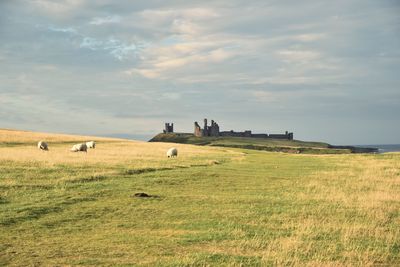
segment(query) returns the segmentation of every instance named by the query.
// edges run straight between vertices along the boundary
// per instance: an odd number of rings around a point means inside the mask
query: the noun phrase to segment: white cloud
[[[174,35],[175,34],[194,35],[200,32],[201,28],[196,24],[188,20],[182,19],[174,19],[172,23],[171,31]]]
[[[157,36],[168,36],[172,34],[184,35],[187,37],[196,37],[205,32],[212,27],[211,21],[219,18],[220,14],[218,14],[216,10],[211,8],[176,8],[172,9],[147,9],[134,14],[129,18],[124,19],[128,25],[129,23],[136,24],[140,20],[140,27],[147,30],[148,32]]]
[[[43,71],[50,72],[59,70],[60,69],[56,66],[51,64],[40,64],[39,66],[39,64],[35,66],[32,68],[36,71]]]
[[[170,20],[176,18],[182,18],[194,20],[202,20],[219,17],[219,14],[214,9],[210,8],[180,8],[176,9],[150,9],[144,10],[139,14],[142,18],[154,21],[159,21]]]
[[[47,15],[54,17],[58,17],[66,18],[72,12],[73,12],[83,6],[86,2],[86,0],[59,0],[55,1],[51,0],[35,0],[31,2],[38,7],[38,11]]]
[[[315,60],[320,58],[322,54],[316,51],[306,50],[281,50],[276,53],[285,61],[290,62],[305,62]]]
[[[262,84],[283,85],[293,85],[312,84],[317,84],[319,83],[319,79],[315,77],[311,76],[300,76],[302,75],[298,73],[296,77],[294,73],[288,73],[290,74],[282,75],[276,75],[271,77],[263,78],[257,78],[251,81],[248,81],[249,84]]]
[[[277,95],[267,91],[253,90],[255,91],[251,91],[251,95],[253,96],[256,101],[266,103],[273,103],[277,101]]]
[[[146,63],[143,67],[139,68],[132,69],[125,72],[127,74],[131,75],[136,73],[141,75],[147,78],[159,78],[164,79],[173,77],[175,71],[184,70],[189,66],[194,66],[198,68],[209,64],[214,64],[221,63],[228,59],[233,57],[236,53],[232,50],[228,50],[223,48],[219,48],[208,51],[199,51],[199,53],[189,54],[185,53],[172,53],[172,50],[176,52],[180,50],[173,47],[164,50],[164,52],[170,51],[171,53],[164,54],[157,54],[156,57]],[[183,51],[188,51],[184,49]]]
[[[101,25],[106,24],[118,23],[121,22],[121,17],[116,15],[112,16],[102,17],[96,17],[92,19],[89,23],[89,24],[93,25],[97,25],[97,26]]]
[[[95,38],[89,37],[84,37],[80,45],[81,48],[85,48],[96,51],[101,50],[108,51],[112,56],[121,61],[134,57],[137,53],[139,49],[143,48],[143,45],[139,45],[132,43],[126,43],[114,38],[110,38],[105,41],[99,40]]]
[[[293,39],[298,40],[304,42],[310,42],[320,40],[326,38],[326,34],[318,33],[304,33],[306,34],[301,34],[293,36]]]
[[[181,98],[181,94],[174,92],[164,92],[166,93],[162,93],[162,98],[164,98],[168,100],[177,100]]]
[[[160,73],[155,70],[147,69],[138,69],[134,68],[132,69],[131,69],[124,71],[124,75],[125,74],[129,76],[132,76],[136,74],[138,74],[142,76],[147,78],[152,79],[160,77]]]
[[[51,31],[56,32],[68,33],[73,34],[77,34],[77,30],[71,27],[62,28],[58,27],[50,26],[47,28]]]
[[[81,48],[88,48],[92,50],[97,50],[101,48],[102,48],[103,42],[98,40],[94,38],[89,37],[85,37],[82,41],[80,45]]]

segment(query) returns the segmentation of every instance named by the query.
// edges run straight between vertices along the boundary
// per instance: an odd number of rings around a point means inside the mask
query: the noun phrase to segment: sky
[[[144,139],[162,131],[165,122],[174,122],[175,130],[181,132],[193,132],[193,121],[202,122],[204,118],[213,119],[219,123],[221,130],[251,130],[256,133],[280,133],[287,130],[293,132],[295,139],[325,141],[334,144],[383,144],[400,143],[400,0],[340,0],[336,1],[242,0],[186,1],[170,0],[124,1],[102,0],[0,0],[0,128],[107,136],[129,136]]]

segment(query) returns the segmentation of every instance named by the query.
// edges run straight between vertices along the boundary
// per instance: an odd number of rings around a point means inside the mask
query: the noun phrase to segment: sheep
[[[96,143],[95,145],[95,141],[88,141],[90,142],[86,142],[87,149],[88,148],[93,148],[94,150]]]
[[[49,149],[48,150],[48,145],[47,143],[43,141],[39,141],[38,144],[38,148],[42,150],[48,151]]]
[[[167,152],[167,156],[168,158],[173,157],[177,157],[178,155],[178,150],[175,148],[170,148]]]
[[[77,144],[72,147],[70,151],[73,152],[78,152],[80,151],[88,153],[87,152],[87,145],[84,143],[80,143],[82,144]]]

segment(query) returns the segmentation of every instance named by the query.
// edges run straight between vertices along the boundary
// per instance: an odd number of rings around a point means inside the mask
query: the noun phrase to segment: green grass
[[[33,155],[30,161],[0,159],[0,265],[23,266],[76,265],[89,266],[108,265],[129,266],[133,265],[154,266],[203,266],[228,265],[241,266],[290,265],[399,265],[400,235],[400,154],[368,155],[298,155],[249,150],[219,148],[213,153],[187,157],[183,155],[171,160],[150,156],[138,165],[136,161],[126,162],[45,162],[36,160]],[[144,192],[156,196],[151,198],[132,197],[136,192]],[[101,153],[112,153],[111,147]]]

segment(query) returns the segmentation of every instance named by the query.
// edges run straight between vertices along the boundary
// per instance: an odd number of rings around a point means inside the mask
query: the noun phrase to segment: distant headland
[[[218,123],[211,119],[211,125],[208,124],[208,120],[204,119],[203,129],[196,120],[194,123],[194,129],[192,133],[174,132],[174,123],[166,123],[162,133],[158,134],[148,141],[151,142],[165,142],[215,146],[239,148],[277,152],[281,152],[301,154],[332,154],[355,153],[378,153],[378,149],[373,147],[337,146],[322,142],[314,142],[295,140],[293,132],[286,131],[282,134],[254,133],[250,130],[240,132],[232,130],[228,131],[221,131]]]

